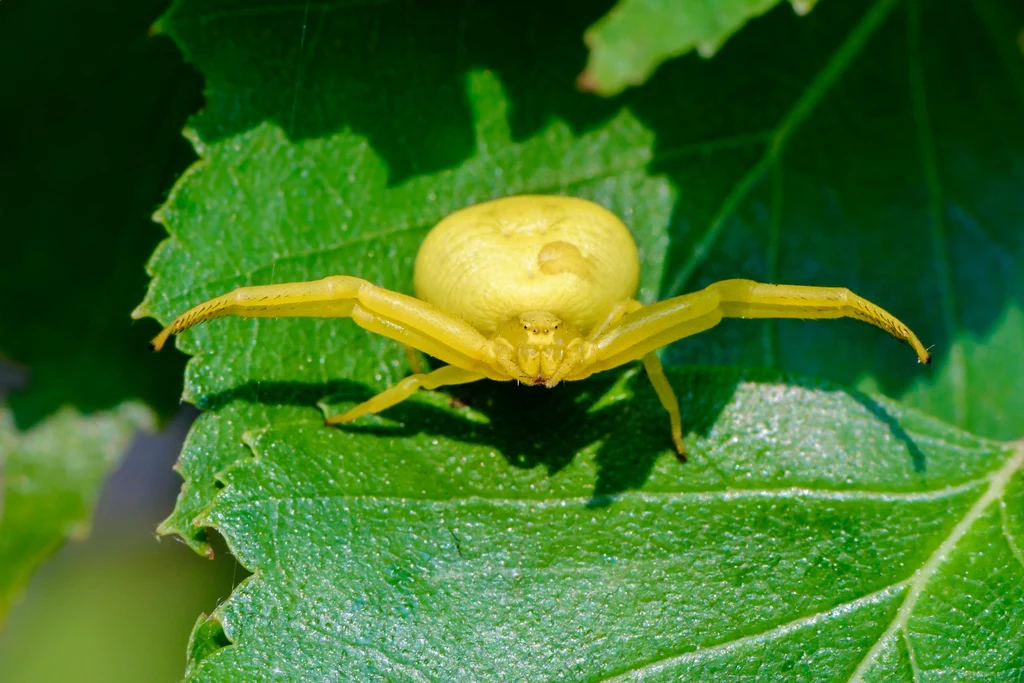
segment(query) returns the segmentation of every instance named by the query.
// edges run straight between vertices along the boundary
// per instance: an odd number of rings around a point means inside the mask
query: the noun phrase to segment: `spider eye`
[[[550,332],[550,330],[549,329],[545,329],[544,332],[544,334],[549,334]]]

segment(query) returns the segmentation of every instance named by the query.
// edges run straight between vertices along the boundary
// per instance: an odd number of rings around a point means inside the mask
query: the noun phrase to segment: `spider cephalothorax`
[[[507,374],[523,383],[553,387],[580,363],[582,342],[579,332],[551,313],[532,310],[505,321],[499,325],[492,341],[496,362]]]
[[[152,341],[155,349],[161,348],[170,335],[220,316],[267,317],[294,316],[349,317],[365,329],[392,338],[449,364],[429,373],[416,373],[347,412],[327,419],[328,424],[344,423],[398,404],[417,390],[490,379],[551,387],[641,359],[670,420],[672,438],[679,455],[684,453],[678,404],[655,352],[660,347],[715,326],[722,318],[855,318],[875,325],[913,346],[920,362],[930,363],[930,356],[913,332],[885,310],[843,288],[764,284],[741,279],[717,282],[700,291],[645,306],[634,299],[639,279],[639,258],[630,233],[614,214],[587,200],[555,196],[519,196],[483,203],[453,213],[430,231],[418,253],[414,280],[417,298],[384,289],[356,277],[334,275],[317,281],[245,287],[198,305],[179,316]]]

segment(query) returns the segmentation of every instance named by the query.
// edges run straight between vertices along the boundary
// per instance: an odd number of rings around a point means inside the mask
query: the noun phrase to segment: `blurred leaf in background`
[[[188,628],[201,610],[210,610],[230,589],[231,560],[211,566],[154,541],[152,528],[169,507],[179,480],[166,457],[156,458],[151,437],[132,435],[138,427],[153,424],[151,406],[165,419],[177,409],[184,359],[176,353],[156,357],[145,348],[152,329],[131,322],[129,314],[145,287],[144,262],[161,235],[150,217],[175,179],[195,157],[180,133],[186,115],[201,106],[201,81],[168,40],[147,36],[149,25],[165,7],[164,1],[117,2],[91,6],[63,0],[0,3],[0,50],[5,76],[0,95],[0,357],[0,391],[22,384],[2,410],[3,499],[0,503],[0,600],[5,607],[28,577],[27,572],[69,535],[79,540],[88,529],[106,475],[119,466],[129,442],[136,444],[128,470],[148,473],[126,481],[120,468],[101,499],[113,512],[98,521],[89,540],[59,554],[13,609],[0,638],[0,676],[5,681],[173,681],[179,677]]]
[[[192,415],[179,415],[162,435],[135,433],[152,421],[151,412],[133,403],[120,408],[83,417],[65,408],[24,433],[16,431],[7,413],[0,434],[0,469],[3,481],[0,530],[0,606],[5,611],[14,603],[9,614],[0,614],[0,668],[5,683],[40,683],[64,680],[96,682],[176,681],[180,678],[189,629],[201,611],[211,611],[246,574],[222,547],[215,563],[200,559],[177,543],[157,543],[152,530],[174,500],[180,479],[170,470]],[[56,551],[56,557],[45,563],[23,592],[24,584],[40,561]],[[58,551],[59,544],[68,536],[77,541]]]
[[[616,95],[628,87],[642,85],[663,61],[681,56],[694,49],[705,58],[711,58],[726,40],[749,20],[772,9],[781,0],[719,0],[702,3],[688,3],[671,0],[619,0],[611,10],[584,33],[584,40],[590,50],[587,66],[577,81],[581,88],[605,96]],[[813,7],[817,0],[788,0],[797,14],[807,14]]]
[[[58,680],[80,683],[172,683],[181,679],[189,630],[201,612],[211,610],[230,593],[234,583],[245,576],[227,552],[213,563],[198,557],[179,544],[157,544],[149,533],[140,543],[144,523],[152,529],[153,515],[147,514],[137,519],[142,523],[128,525],[108,519],[99,523],[89,541],[69,545],[39,570],[28,591],[26,600],[12,610],[5,632],[0,637],[0,665],[5,683],[51,683]]]
[[[116,411],[94,414],[86,419],[71,409],[63,409],[27,432],[18,432],[8,411],[0,409],[0,468],[2,488],[0,492],[0,622],[38,564],[69,539],[83,540],[89,534],[92,512],[106,476],[119,464],[130,439],[137,430],[151,428],[152,418],[146,407],[136,404],[124,404]]]
[[[223,680],[273,669],[292,676],[470,678],[500,671],[527,671],[526,677],[690,677],[787,675],[913,679],[916,671],[981,670],[1020,675],[1022,489],[1020,450],[957,430],[894,402],[839,386],[859,385],[898,398],[984,438],[1017,439],[1024,423],[1021,158],[1024,87],[1013,41],[1023,7],[1006,2],[824,2],[805,18],[783,7],[747,25],[710,62],[689,57],[665,63],[646,85],[607,101],[568,88],[587,58],[579,36],[609,8],[580,3],[323,5],[179,0],[159,23],[207,79],[208,106],[190,124],[200,162],[181,180],[160,215],[170,234],[149,263],[155,279],[139,312],[166,321],[191,305],[236,286],[348,273],[408,292],[416,245],[435,220],[461,205],[514,192],[561,192],[590,197],[621,213],[645,249],[645,282],[663,298],[729,277],[848,287],[892,310],[935,347],[936,368],[921,368],[906,349],[861,322],[732,321],[664,352],[673,363],[768,367],[758,375],[730,369],[670,371],[687,419],[692,462],[681,467],[671,454],[663,416],[651,391],[628,371],[548,392],[492,384],[457,391],[458,409],[443,395],[425,395],[349,430],[324,430],[318,400],[335,407],[366,398],[405,372],[397,347],[344,321],[223,319],[184,334],[187,396],[206,411],[192,430],[180,463],[187,484],[164,529],[205,551],[204,525],[220,530],[253,576],[194,633],[188,665],[194,680]],[[807,381],[780,370],[838,381]]]

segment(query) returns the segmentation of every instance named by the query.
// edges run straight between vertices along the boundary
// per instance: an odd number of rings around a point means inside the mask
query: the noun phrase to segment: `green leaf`
[[[376,426],[342,432],[323,428],[320,411],[312,409],[245,435],[253,456],[222,472],[223,491],[199,521],[219,529],[242,564],[256,573],[197,632],[191,680],[239,680],[273,669],[290,678],[478,680],[513,671],[519,680],[645,675],[656,680],[776,677],[795,671],[817,680],[842,679],[857,668],[890,681],[909,642],[919,670],[974,669],[1019,675],[1024,645],[1019,639],[1024,571],[1019,549],[1024,540],[1024,454],[962,433],[893,403],[789,378],[743,377],[731,371],[671,372],[673,383],[688,412],[690,463],[681,466],[665,447],[665,418],[643,375],[630,373],[598,399],[572,390],[544,393],[504,385],[476,395],[479,407],[453,415],[444,396],[427,396],[395,409]],[[507,421],[527,399],[531,402],[530,431]]]
[[[902,396],[963,427],[1004,439],[1019,437],[1024,409],[1021,297],[1021,82],[1006,54],[1012,4],[825,3],[806,19],[777,10],[736,36],[713,61],[677,60],[619,100],[595,100],[570,88],[585,56],[575,38],[602,10],[585,3],[365,4],[346,6],[236,1],[218,7],[180,0],[160,24],[207,77],[208,104],[188,133],[202,159],[178,184],[159,216],[171,234],[149,263],[154,283],[137,313],[168,321],[187,307],[237,286],[350,274],[408,293],[415,250],[432,223],[460,206],[507,194],[550,191],[591,197],[623,215],[644,249],[645,296],[681,292],[727,276],[850,287],[896,313],[937,348],[934,373],[915,365],[911,352],[860,322],[732,322],[665,351],[674,362],[770,366],[768,371],[669,370],[685,412],[692,462],[681,466],[669,452],[667,419],[642,375],[620,371],[549,392],[494,384],[460,388],[453,397],[428,393],[346,430],[324,429],[318,401],[335,410],[387,387],[405,372],[400,350],[345,321],[220,319],[182,335],[178,345],[191,355],[185,395],[206,411],[193,427],[179,465],[186,485],[164,527],[203,551],[205,526],[216,527],[254,576],[192,634],[188,672],[196,680],[284,677],[479,679],[510,671],[524,679],[626,675],[690,679],[719,677],[912,679],[923,672],[978,670],[1010,675],[1021,660],[1021,454],[1009,446],[969,435],[889,400],[778,371],[815,375]]]
[[[683,193],[663,295],[696,289],[721,278],[743,275],[764,281],[846,286],[900,316],[933,351],[936,367],[925,373],[896,351],[896,345],[862,324],[785,321],[750,325],[737,321],[672,347],[665,355],[669,362],[764,366],[828,379],[897,397],[951,423],[988,438],[1013,439],[1024,436],[1024,227],[1024,64],[1012,54],[1014,15],[1024,21],[1024,4],[989,0],[970,4],[911,1],[905,4],[875,2],[853,25],[771,126],[768,144],[712,204]],[[820,30],[833,7],[827,2],[797,24]],[[730,55],[724,53],[712,63],[726,62]]]
[[[6,69],[4,86],[0,91],[0,130],[4,131],[0,167],[0,219],[4,257],[0,278],[0,352],[31,371],[29,388],[10,396],[10,405],[19,426],[25,429],[67,404],[87,412],[109,409],[129,399],[141,399],[165,416],[176,408],[184,359],[177,353],[155,358],[145,347],[155,325],[133,325],[127,314],[145,291],[145,275],[140,265],[160,239],[160,230],[148,217],[166,195],[167,187],[195,157],[179,133],[187,114],[198,106],[199,83],[168,40],[147,37],[148,26],[166,5],[165,0],[114,0],[100,8],[66,0],[49,3],[45,18],[34,3],[5,3],[0,12],[0,63],[21,66]]]
[[[711,0],[707,2],[679,2],[675,0],[619,0],[612,10],[586,31],[584,39],[590,51],[587,67],[578,80],[580,87],[604,96],[616,95],[628,87],[643,84],[662,62],[685,54],[695,49],[704,58],[712,57],[727,39],[749,20],[771,10],[781,0]],[[817,0],[789,0],[793,10],[802,15],[808,13]]]
[[[152,427],[152,415],[139,404],[124,404],[115,410],[84,417],[71,409],[63,409],[27,432],[17,431],[10,410],[0,409],[0,467],[2,486],[0,502],[0,617],[5,615],[12,602],[22,590],[35,567],[68,539],[79,540],[88,534],[92,512],[107,474],[119,464],[131,438],[138,429]]]
[[[239,0],[215,12],[182,1],[161,23],[208,78],[208,105],[193,123],[203,144],[219,145],[270,121],[295,142],[327,140],[344,131],[366,139],[387,169],[389,186],[455,167],[480,153],[465,90],[467,69],[485,65],[502,82],[511,103],[507,131],[515,141],[542,135],[552,120],[563,120],[576,136],[598,129],[626,111],[655,135],[650,164],[676,188],[660,297],[689,291],[727,277],[849,287],[895,313],[933,349],[936,366],[924,372],[896,342],[857,322],[733,321],[671,347],[664,358],[673,363],[760,366],[831,380],[899,398],[974,433],[1003,440],[1024,437],[1024,307],[1024,208],[1020,192],[1024,153],[1024,66],[1015,47],[1016,27],[1024,23],[1024,6],[1009,0],[984,0],[974,3],[824,3],[805,18],[781,7],[738,34],[713,61],[686,58],[667,64],[649,84],[611,102],[580,94],[569,87],[585,56],[575,37],[601,10],[586,3],[487,3],[428,10],[391,4],[338,8],[300,3],[253,5]],[[252,229],[281,222],[264,211],[261,197],[223,219]],[[292,220],[313,233],[316,220],[330,221],[335,237],[349,221],[343,209],[322,216],[308,206]],[[500,193],[508,183],[481,178],[449,201],[447,207]],[[233,245],[266,268],[273,268],[272,254],[261,255],[239,238]],[[630,166],[627,150],[603,146],[610,165]],[[211,223],[220,197],[203,199]],[[518,166],[519,175],[546,170]]]
[[[639,228],[638,243],[644,263],[640,298],[653,300],[666,242],[664,231],[673,197],[665,181],[649,178],[643,169],[650,156],[651,136],[625,111],[601,129],[578,139],[557,120],[535,138],[520,144],[511,141],[505,119],[506,99],[492,73],[471,73],[467,85],[475,110],[477,142],[483,152],[456,169],[388,188],[386,169],[365,140],[345,132],[323,140],[290,143],[279,128],[266,124],[209,149],[194,139],[205,160],[181,182],[159,214],[172,235],[152,258],[153,285],[135,315],[152,315],[168,321],[179,311],[238,286],[315,279],[334,273],[357,274],[384,287],[411,292],[412,265],[418,245],[431,226],[459,207],[508,194],[569,193],[601,202]],[[189,365],[184,397],[214,412],[204,415],[189,437],[182,466],[187,482],[176,511],[160,530],[182,534],[206,553],[202,530],[189,527],[215,491],[212,474],[244,455],[240,438],[252,425],[287,420],[328,393],[344,389],[362,394],[361,381],[381,391],[402,376],[400,346],[389,340],[372,337],[352,324],[335,321],[285,320],[253,325],[251,321],[229,320],[223,325],[201,327],[181,337],[180,348],[197,356]],[[233,343],[250,349],[243,360],[229,349]],[[265,171],[246,175],[244,169],[257,167]],[[223,348],[229,353],[203,353]],[[255,205],[253,197],[267,198]]]

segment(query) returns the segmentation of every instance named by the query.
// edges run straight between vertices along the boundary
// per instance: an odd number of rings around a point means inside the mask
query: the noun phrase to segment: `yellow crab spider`
[[[553,387],[563,381],[574,381],[640,359],[670,420],[672,440],[681,458],[684,454],[679,405],[654,351],[677,340],[708,330],[725,317],[817,319],[851,317],[867,322],[912,345],[921,363],[930,363],[930,355],[910,329],[882,308],[843,288],[764,284],[739,278],[716,282],[699,291],[645,306],[634,299],[640,278],[637,248],[626,226],[610,211],[583,199],[557,196],[516,196],[483,203],[455,212],[436,225],[425,238],[416,259],[414,283],[417,298],[384,289],[356,277],[337,275],[314,281],[244,287],[202,303],[180,315],[153,340],[152,347],[158,351],[171,335],[220,316],[265,317],[350,317],[363,328],[401,342],[449,364],[426,374],[417,372],[347,412],[327,419],[328,424],[346,423],[396,405],[421,388],[430,389],[488,379]]]

